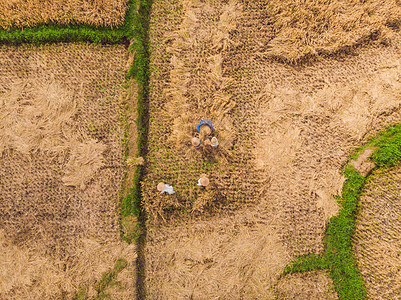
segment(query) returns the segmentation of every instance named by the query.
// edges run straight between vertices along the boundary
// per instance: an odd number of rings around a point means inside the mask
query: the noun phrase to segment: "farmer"
[[[213,126],[214,126],[213,122],[209,119],[202,119],[197,126],[196,129],[199,132],[201,141],[206,139],[208,135],[210,135],[213,130]]]
[[[197,185],[202,187],[206,187],[209,183],[209,179],[206,176],[206,174],[202,174],[199,180],[198,179],[198,183]]]
[[[162,183],[164,182],[160,182],[157,186],[157,190],[161,192],[162,193],[166,192],[166,193],[170,194],[170,195],[175,193],[175,192],[172,186],[171,186],[167,184]]]
[[[199,138],[195,137],[193,138],[192,139],[192,145],[197,149],[199,149],[201,145],[201,140]]]
[[[219,145],[218,139],[216,137],[212,137],[211,142],[211,146],[215,148]]]

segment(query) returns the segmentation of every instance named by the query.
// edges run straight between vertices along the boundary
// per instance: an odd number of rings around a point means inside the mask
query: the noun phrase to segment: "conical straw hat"
[[[207,186],[209,183],[209,179],[206,177],[201,177],[200,182],[201,185],[203,186]]]
[[[157,186],[157,190],[161,192],[162,190],[163,192],[163,190],[165,186],[166,185],[162,182],[160,182]]]
[[[209,135],[211,133],[211,129],[209,125],[205,124],[204,124],[200,126],[199,131],[201,135]]]
[[[200,145],[201,141],[199,138],[195,137],[193,138],[192,139],[192,144],[194,147],[198,147]]]

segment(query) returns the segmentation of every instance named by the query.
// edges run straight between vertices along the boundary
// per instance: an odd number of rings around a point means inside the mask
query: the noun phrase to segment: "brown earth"
[[[375,163],[370,159],[372,155],[376,149],[373,147],[367,147],[356,159],[351,161],[350,164],[354,166],[355,168],[361,175],[365,177],[369,175],[371,171],[375,168]]]
[[[123,24],[128,6],[128,0],[109,1],[97,0],[12,0],[0,0],[0,28],[7,29],[14,27],[20,28],[46,24],[57,24],[61,25],[70,24],[82,23],[99,26],[111,26],[115,27]]]
[[[209,299],[216,298],[273,299],[277,296],[279,275],[290,261],[300,254],[322,252],[325,227],[330,217],[337,213],[338,207],[334,197],[342,187],[343,181],[340,171],[348,156],[372,134],[401,119],[401,82],[401,53],[396,33],[391,46],[368,43],[363,47],[354,50],[352,55],[339,55],[329,58],[318,58],[314,63],[294,67],[274,62],[257,53],[274,37],[274,30],[266,1],[203,1],[199,0],[167,1],[154,1],[151,23],[151,66],[152,70],[150,104],[149,172],[145,181],[145,206],[151,212],[147,238],[146,260],[147,291],[150,298],[176,299],[185,298]],[[198,118],[209,116],[217,122],[224,119],[220,127],[235,137],[236,157],[244,155],[243,164],[237,172],[228,172],[224,181],[217,177],[211,177],[211,184],[219,185],[219,190],[229,190],[239,182],[249,185],[243,189],[251,195],[245,204],[234,205],[237,200],[231,196],[226,199],[231,205],[219,206],[210,195],[203,196],[196,186],[197,176],[205,172],[202,163],[208,159],[191,151],[190,138]],[[208,214],[207,210],[191,214],[195,204],[184,202],[189,198],[179,196],[182,191],[191,188],[202,197],[208,197],[209,205],[218,214]],[[155,194],[159,180],[173,185],[178,195],[172,196]],[[219,156],[215,165],[224,164]],[[185,209],[187,213],[175,213]]]
[[[400,217],[401,211],[400,201],[401,185],[401,166],[399,165],[389,169],[381,169],[374,171],[367,181],[364,191],[360,199],[359,209],[356,224],[356,231],[354,237],[355,253],[358,267],[363,276],[369,299],[397,299],[401,297],[401,233],[400,235],[401,221]]]
[[[124,137],[124,102],[127,95],[123,85],[128,53],[123,46],[98,46],[83,44],[59,44],[36,47],[30,46],[10,47],[4,46],[0,48],[0,249],[1,256],[0,263],[0,298],[13,299],[71,299],[80,288],[86,288],[90,295],[97,295],[94,286],[104,272],[111,271],[117,258],[125,258],[129,265],[118,275],[122,289],[106,291],[115,295],[115,299],[125,299],[135,297],[135,249],[121,241],[117,207],[125,170],[122,152],[122,141]]]

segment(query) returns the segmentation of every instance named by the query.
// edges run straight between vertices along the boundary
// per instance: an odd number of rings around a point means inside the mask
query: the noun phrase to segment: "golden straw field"
[[[149,149],[147,173],[144,183],[144,206],[149,216],[146,250],[146,275],[147,291],[151,299],[207,298],[260,299],[290,299],[305,284],[304,297],[338,297],[326,272],[280,278],[280,274],[288,263],[299,255],[323,252],[326,226],[330,218],[338,213],[338,204],[334,196],[340,194],[344,179],[340,172],[350,154],[370,136],[387,125],[401,120],[400,91],[401,55],[397,30],[398,3],[387,1],[384,7],[369,1],[353,5],[350,0],[338,5],[333,1],[203,1],[199,0],[163,1],[154,1],[150,28],[151,58]],[[196,151],[189,142],[199,118],[211,118],[222,143],[219,152],[211,154]],[[160,195],[155,186],[161,181],[172,184],[177,192],[173,195]],[[201,190],[195,183],[203,172],[211,179],[210,187]],[[307,280],[313,280],[317,285],[310,285]]]
[[[2,46],[0,50],[0,209],[0,299],[72,299],[77,292],[90,296],[113,295],[113,299],[127,299],[135,296],[135,247],[121,241],[117,207],[125,169],[122,154],[123,125],[119,119],[124,112],[122,106],[127,96],[123,86],[127,55],[124,46],[98,46],[82,44],[59,44],[35,47],[27,45],[18,47]],[[118,276],[119,286],[101,288],[96,286],[104,274],[111,271],[118,259],[121,259]]]
[[[401,284],[400,277],[401,253],[399,249],[401,244],[400,221],[400,210],[399,199],[401,183],[400,180],[400,165],[387,170],[380,170],[373,173],[360,200],[360,209],[357,220],[357,227],[354,242],[358,266],[365,280],[369,298],[376,299],[381,297],[389,299],[394,299],[399,297]]]
[[[148,29],[146,18],[132,16],[133,27],[118,32],[136,38],[119,45],[75,43],[0,45],[0,299],[343,299],[329,261],[322,253],[328,253],[331,221],[341,211],[345,178],[342,172],[352,154],[386,126],[401,123],[401,1],[394,0],[153,0]],[[376,168],[370,157],[377,149],[370,146],[352,163],[367,180],[358,207],[355,232],[348,244],[364,282],[369,299],[401,299],[401,238],[399,224],[400,165],[385,169]],[[122,25],[127,12],[147,14],[142,1],[128,11],[129,1],[71,0],[0,0],[0,28],[23,34],[18,30],[45,24],[81,24],[110,27],[107,32],[114,43],[114,29]],[[324,266],[311,271],[287,274],[283,272],[298,256],[315,254]],[[215,124],[210,133],[195,128],[201,119],[209,119]],[[173,186],[174,194],[161,192],[166,184]],[[203,139],[200,148],[194,147],[198,138]],[[101,29],[91,31],[91,35],[102,34]],[[219,142],[212,148],[213,137]],[[206,177],[207,186],[199,184]]]
[[[68,24],[83,23],[98,26],[110,26],[117,27],[123,24],[128,4],[127,0],[108,1],[98,0],[93,1],[83,0],[69,0],[65,1],[57,0],[31,0],[27,1],[23,0],[0,0],[0,28],[7,29],[14,27],[21,28],[45,24],[56,24],[63,25]]]

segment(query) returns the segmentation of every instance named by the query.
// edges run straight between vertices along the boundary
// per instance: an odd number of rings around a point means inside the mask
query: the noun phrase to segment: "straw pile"
[[[262,5],[267,7],[269,18],[263,22],[272,22],[272,38],[266,45],[264,54],[288,63],[298,63],[320,55],[329,55],[344,52],[348,52],[357,46],[366,44],[375,41],[388,44],[392,41],[394,34],[394,29],[398,29],[401,23],[401,7],[399,2],[395,0],[372,0],[364,1],[342,0],[313,0],[309,1],[299,0],[275,0],[271,1],[264,1]]]

